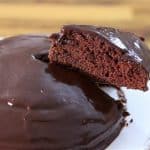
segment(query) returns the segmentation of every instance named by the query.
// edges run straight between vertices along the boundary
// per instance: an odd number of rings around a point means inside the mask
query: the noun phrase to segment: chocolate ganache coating
[[[103,149],[110,144],[119,133],[122,127],[124,120],[122,113],[123,112],[122,107],[119,107],[118,103],[109,96],[103,92],[91,81],[85,76],[72,70],[68,70],[60,66],[56,65],[48,64],[48,60],[47,55],[50,43],[47,36],[29,35],[23,35],[21,36],[13,37],[0,41],[0,121],[0,149],[11,150],[13,149],[18,150],[63,150],[82,150],[86,149],[93,150],[99,150]]]

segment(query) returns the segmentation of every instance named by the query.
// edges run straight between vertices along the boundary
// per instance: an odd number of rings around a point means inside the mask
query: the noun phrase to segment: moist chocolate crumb
[[[51,43],[51,47],[49,53],[50,63],[55,63],[62,64],[66,66],[71,66],[72,68],[76,68],[80,71],[85,73],[91,77],[103,83],[109,84],[119,88],[123,86],[134,89],[147,90],[147,81],[149,80],[150,64],[149,66],[150,60],[150,51],[143,41],[144,40],[142,37],[138,38],[135,34],[121,31],[117,29],[105,27],[101,27],[82,25],[67,25],[62,28],[60,33],[57,34],[57,36],[52,35],[50,38]]]
[[[134,122],[133,121],[133,119],[130,119],[130,123]]]

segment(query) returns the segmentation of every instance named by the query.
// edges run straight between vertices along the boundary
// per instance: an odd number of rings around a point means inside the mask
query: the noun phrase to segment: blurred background
[[[134,32],[142,36],[145,36],[148,44],[150,45],[150,0],[90,0],[32,0],[0,0],[0,36],[8,36],[20,34],[37,33],[48,33],[55,32],[59,31],[59,28],[64,24],[90,24],[102,26],[110,26]]]

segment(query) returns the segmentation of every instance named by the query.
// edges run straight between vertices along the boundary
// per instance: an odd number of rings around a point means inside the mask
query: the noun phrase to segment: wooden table
[[[94,0],[90,3],[86,0],[81,1],[79,0],[38,0],[0,0],[0,36],[7,36],[19,34],[34,33],[47,33],[54,32],[58,31],[61,25],[66,24],[90,24],[106,26],[111,26],[131,31],[135,32],[141,35],[146,36],[148,45],[150,45],[150,22],[149,18],[150,14],[150,0],[104,0],[98,1],[100,0]]]

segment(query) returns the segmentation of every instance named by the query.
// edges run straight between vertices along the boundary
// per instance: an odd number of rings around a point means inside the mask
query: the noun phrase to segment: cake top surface
[[[149,66],[150,58],[150,51],[149,49],[141,38],[132,33],[123,31],[109,27],[101,27],[89,25],[64,25],[62,29],[62,34],[68,31],[73,31],[77,30],[83,32],[87,32],[87,33],[91,34],[92,33],[98,35],[103,38],[104,38],[114,46],[118,47],[120,49],[127,55],[129,59],[132,59],[138,63],[141,63],[145,69],[149,72],[150,72],[150,64]],[[86,35],[89,36],[88,34]]]
[[[0,129],[4,127],[9,127],[8,122],[12,121],[13,132],[11,127],[1,131],[0,139],[7,139],[7,141],[13,141],[13,145],[16,146],[15,141],[19,141],[21,147],[22,142],[27,148],[30,144],[34,147],[40,146],[48,148],[55,149],[72,147],[77,148],[84,146],[89,147],[93,147],[96,145],[101,144],[100,141],[101,141],[114,132],[120,132],[115,129],[120,128],[120,123],[122,119],[122,108],[109,96],[103,92],[92,82],[86,77],[74,71],[65,69],[59,66],[47,64],[48,51],[50,44],[47,36],[22,35],[20,36],[8,38],[0,42],[0,70],[1,74],[0,83],[0,100],[1,106],[0,110],[1,122]],[[31,139],[35,141],[35,143],[28,143]],[[9,143],[4,142],[9,146]],[[107,146],[104,142],[103,145]]]

